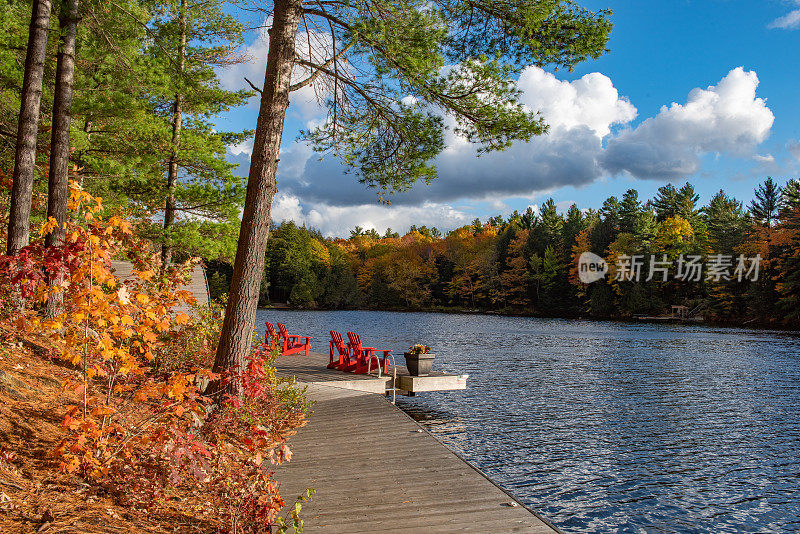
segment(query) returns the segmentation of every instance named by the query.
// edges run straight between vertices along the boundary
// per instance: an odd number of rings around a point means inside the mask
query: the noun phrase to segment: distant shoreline
[[[397,308],[371,308],[367,307],[349,308],[316,308],[296,307],[283,303],[275,303],[268,306],[260,306],[258,310],[307,311],[362,311],[385,312],[414,313],[433,313],[475,315],[495,315],[509,317],[527,317],[545,319],[557,319],[591,321],[605,321],[618,323],[639,324],[664,324],[688,326],[703,326],[733,328],[760,329],[796,332],[800,333],[800,325],[790,325],[750,318],[742,320],[709,319],[701,321],[672,319],[662,320],[638,319],[634,317],[598,317],[582,315],[546,315],[535,313],[527,313],[520,311],[503,311],[472,309],[452,307],[436,307],[415,309]]]

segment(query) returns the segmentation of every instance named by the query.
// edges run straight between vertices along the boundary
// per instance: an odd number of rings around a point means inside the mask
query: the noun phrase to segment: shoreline
[[[300,312],[326,312],[349,311],[387,312],[398,313],[438,313],[456,315],[496,316],[511,317],[520,317],[542,319],[555,319],[597,322],[607,322],[629,324],[664,324],[686,326],[699,326],[761,330],[768,330],[785,332],[800,333],[800,325],[789,325],[760,320],[752,318],[739,322],[731,320],[712,319],[700,321],[693,320],[667,319],[658,320],[646,319],[637,319],[633,317],[596,317],[581,315],[547,315],[532,313],[466,309],[458,308],[427,308],[417,309],[360,307],[356,308],[309,308],[295,307],[282,303],[277,303],[269,306],[261,306],[257,310],[295,311]]]

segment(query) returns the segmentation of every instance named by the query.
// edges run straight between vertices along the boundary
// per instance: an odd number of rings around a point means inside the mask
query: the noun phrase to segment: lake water
[[[430,345],[436,354],[435,369],[470,374],[467,391],[433,393],[398,398],[398,405],[422,423],[442,441],[565,532],[800,532],[800,335],[784,332],[692,326],[637,324],[491,316],[353,311],[315,312],[260,310],[256,319],[262,331],[264,320],[284,322],[291,332],[314,336],[313,351],[328,352],[329,329],[357,331],[367,345],[393,349],[401,361],[403,350],[416,341]]]

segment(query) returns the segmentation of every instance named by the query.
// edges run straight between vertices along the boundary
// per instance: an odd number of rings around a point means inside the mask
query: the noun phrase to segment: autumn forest
[[[707,318],[739,325],[746,321],[779,324],[797,324],[800,292],[800,185],[796,179],[781,185],[769,177],[759,186],[748,206],[721,191],[703,206],[691,184],[663,186],[653,199],[640,199],[636,190],[628,190],[621,199],[610,196],[599,210],[580,211],[574,204],[563,214],[551,198],[535,210],[478,220],[444,234],[435,228],[413,226],[403,237],[389,229],[383,236],[372,230],[354,229],[348,239],[325,238],[317,231],[286,222],[274,227],[268,249],[260,304],[287,303],[294,307],[335,309],[363,307],[376,309],[494,311],[547,316],[617,318],[668,313],[671,305],[685,305]],[[614,268],[619,255],[654,255],[674,262],[666,282],[659,277],[648,282],[645,269],[640,280],[615,280]],[[675,279],[678,256],[698,255],[705,260],[718,254],[732,257],[726,276],[708,277],[704,271],[699,281]],[[607,279],[584,285],[576,276],[577,258],[587,250],[605,258],[612,269]],[[220,262],[210,262],[209,279],[214,297],[225,293],[229,266]],[[736,257],[761,257],[758,279],[735,277]]]

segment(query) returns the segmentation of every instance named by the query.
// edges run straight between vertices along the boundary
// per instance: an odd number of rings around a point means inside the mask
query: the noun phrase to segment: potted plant
[[[406,363],[409,373],[413,376],[427,376],[430,372],[435,355],[431,351],[431,347],[421,344],[415,344],[409,348],[408,352],[404,353]]]

